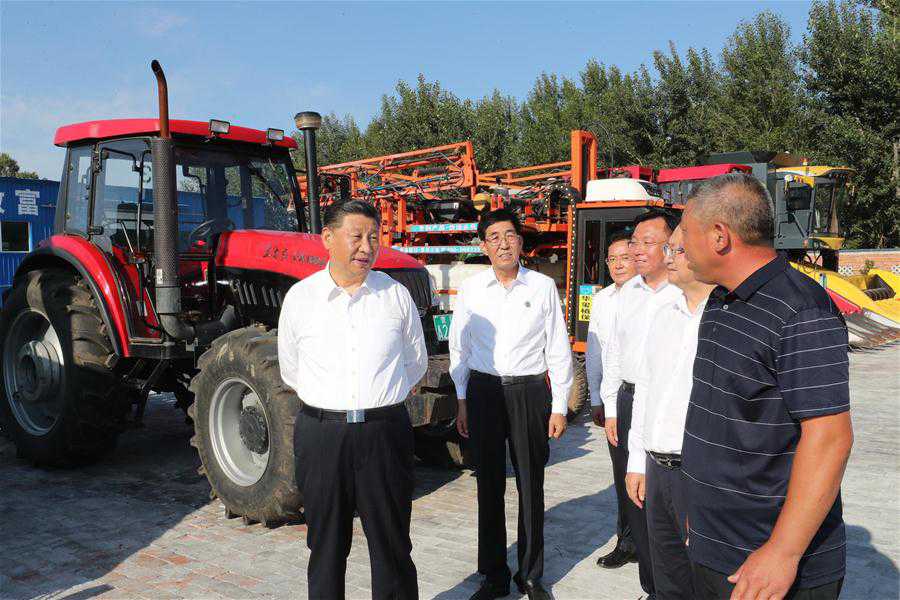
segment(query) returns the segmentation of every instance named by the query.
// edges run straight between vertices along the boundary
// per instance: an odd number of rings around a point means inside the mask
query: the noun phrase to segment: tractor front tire
[[[195,432],[190,443],[197,448],[202,464],[201,471],[208,478],[213,492],[225,505],[226,514],[269,525],[279,524],[299,517],[303,500],[296,483],[293,437],[295,420],[301,404],[295,392],[282,382],[279,369],[276,332],[259,327],[246,327],[229,333],[214,341],[198,362],[199,372],[192,380],[191,387],[195,400],[187,412],[194,422]]]
[[[18,455],[41,466],[68,467],[93,461],[114,447],[118,435],[124,428],[124,419],[130,405],[123,401],[114,371],[116,359],[96,298],[80,276],[68,270],[49,268],[31,271],[15,284],[0,314],[0,343],[2,350],[0,385],[0,422],[16,446]]]

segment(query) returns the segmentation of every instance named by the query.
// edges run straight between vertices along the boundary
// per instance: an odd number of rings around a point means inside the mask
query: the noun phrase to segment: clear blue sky
[[[292,115],[302,109],[353,115],[363,127],[378,110],[381,96],[392,91],[398,79],[413,81],[420,72],[462,98],[480,98],[495,89],[523,99],[542,70],[576,78],[590,57],[629,71],[650,62],[653,49],[665,49],[671,39],[682,52],[690,46],[707,47],[717,55],[738,22],[770,8],[789,22],[798,41],[806,29],[809,2],[739,2],[495,3],[358,3],[174,2],[162,3],[16,2],[0,1],[0,149],[13,155],[24,169],[37,171],[44,177],[58,180],[63,156],[51,143],[56,127],[68,123],[101,118],[156,116],[155,85],[148,64],[153,57],[160,60],[168,75],[172,117],[206,120],[212,116],[253,127],[292,130]]]

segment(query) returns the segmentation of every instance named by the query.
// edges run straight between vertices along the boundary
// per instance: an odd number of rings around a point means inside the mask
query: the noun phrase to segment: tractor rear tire
[[[198,362],[199,372],[192,380],[191,387],[195,400],[187,412],[194,422],[195,432],[190,443],[197,448],[202,464],[201,471],[208,479],[214,493],[225,505],[226,513],[270,526],[298,518],[303,500],[296,483],[294,448],[294,425],[301,403],[295,392],[282,381],[279,368],[276,332],[253,326],[235,330],[214,341]]]
[[[571,422],[581,414],[588,402],[589,393],[585,363],[583,359],[573,355],[573,384],[569,394],[567,412],[567,420]]]
[[[91,462],[112,449],[119,433],[123,430],[129,404],[120,400],[123,396],[113,369],[117,360],[96,299],[82,278],[71,271],[50,268],[31,271],[14,286],[0,314],[0,343],[3,349],[0,364],[0,423],[16,445],[18,455],[41,466],[67,467]]]

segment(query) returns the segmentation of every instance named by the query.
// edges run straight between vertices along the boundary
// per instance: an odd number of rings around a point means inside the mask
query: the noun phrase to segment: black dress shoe
[[[597,565],[603,568],[612,569],[619,568],[630,562],[637,562],[637,556],[635,550],[627,550],[620,545],[618,545],[608,554],[597,559]]]
[[[527,594],[529,600],[553,600],[552,594],[543,587],[540,581],[524,580],[518,573],[512,577],[520,593]]]
[[[491,600],[508,596],[510,593],[509,583],[505,586],[491,582],[485,581],[477,591],[470,598],[470,600]]]

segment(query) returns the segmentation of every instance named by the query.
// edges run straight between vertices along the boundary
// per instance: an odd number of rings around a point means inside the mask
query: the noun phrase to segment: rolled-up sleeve
[[[546,337],[545,356],[548,367],[552,399],[552,413],[567,415],[568,396],[572,386],[573,378],[572,353],[558,292],[552,282],[548,287],[548,301],[549,313],[547,317],[545,328]]]
[[[778,361],[778,384],[787,409],[796,420],[844,412],[850,409],[849,390],[848,335],[844,320],[839,314],[820,308],[798,311],[782,328]]]
[[[464,290],[465,286],[461,286],[457,293],[448,340],[450,364],[450,374],[456,390],[457,397],[461,399],[466,398],[467,388],[470,372],[468,361],[470,349],[467,337],[467,330],[470,314],[466,306]]]

